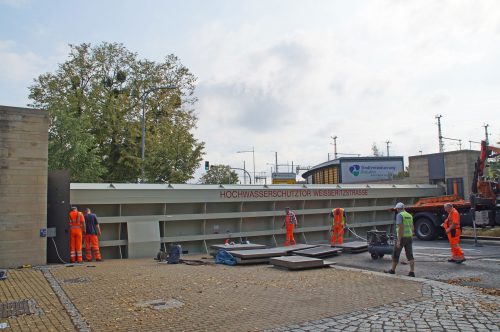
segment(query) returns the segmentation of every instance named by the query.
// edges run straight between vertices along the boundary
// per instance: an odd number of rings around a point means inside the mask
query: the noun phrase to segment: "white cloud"
[[[487,80],[487,72],[500,67],[500,3],[493,1],[428,1],[369,1],[339,28],[311,25],[293,27],[284,34],[266,34],[270,22],[261,21],[232,30],[218,22],[201,28],[195,45],[204,57],[203,62],[210,65],[200,70],[203,89],[198,107],[200,118],[200,134],[207,142],[207,158],[219,158],[235,163],[241,156],[230,155],[239,147],[255,145],[259,152],[258,169],[265,170],[272,157],[270,150],[278,150],[284,160],[313,164],[326,160],[327,151],[332,151],[329,136],[334,133],[339,136],[339,152],[370,154],[373,141],[385,152],[385,139],[392,140],[391,154],[412,155],[421,150],[425,153],[437,152],[437,130],[434,117],[436,113],[443,113],[444,128],[448,136],[461,138],[465,141],[482,139],[481,124],[496,120],[500,101],[498,76]],[[481,68],[484,61],[489,68]],[[499,123],[490,123],[495,129]]]

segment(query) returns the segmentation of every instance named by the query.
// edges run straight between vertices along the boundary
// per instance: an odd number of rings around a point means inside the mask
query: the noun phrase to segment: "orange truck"
[[[488,159],[500,156],[500,148],[491,146],[485,141],[481,141],[481,151],[475,166],[473,181],[469,200],[462,199],[457,193],[456,186],[454,186],[454,194],[450,195],[436,197],[432,197],[421,199],[411,206],[407,206],[405,209],[413,215],[416,235],[420,240],[433,240],[445,234],[441,225],[447,216],[444,210],[444,204],[451,203],[459,212],[461,216],[461,226],[473,226],[474,224],[479,227],[484,226],[493,226],[500,225],[500,186],[498,178],[492,180],[486,178],[484,170],[487,166]]]

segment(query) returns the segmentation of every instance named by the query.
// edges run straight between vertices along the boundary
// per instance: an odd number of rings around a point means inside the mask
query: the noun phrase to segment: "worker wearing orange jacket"
[[[285,246],[294,245],[296,244],[293,233],[294,229],[297,225],[297,219],[295,215],[290,209],[291,208],[287,207],[285,209],[285,219],[282,227],[286,227],[286,235]]]
[[[335,246],[336,245],[343,245],[343,237],[346,220],[346,216],[344,208],[334,208],[330,213],[330,217],[333,218],[332,222],[332,226],[331,233],[332,231],[331,241],[331,245]]]
[[[101,234],[101,232],[97,217],[89,208],[86,208],[85,213],[85,222],[86,230],[85,241],[86,257],[86,261],[91,262],[92,260],[92,252],[96,261],[102,261],[98,242],[98,238]]]
[[[444,227],[449,240],[451,250],[452,254],[452,258],[447,261],[461,264],[465,259],[464,254],[459,244],[461,231],[460,228],[460,216],[459,212],[455,209],[451,203],[446,203],[444,206],[445,210],[448,214],[447,218],[444,222],[442,226]]]
[[[72,207],[69,216],[69,223],[70,245],[70,262],[73,263],[77,262],[82,263],[83,262],[82,247],[82,242],[83,234],[85,234],[85,221],[84,217],[82,213],[78,211],[77,207]]]

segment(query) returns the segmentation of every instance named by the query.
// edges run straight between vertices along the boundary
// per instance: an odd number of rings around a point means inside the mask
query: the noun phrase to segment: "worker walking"
[[[403,203],[400,202],[396,204],[395,208],[397,212],[396,218],[397,232],[397,237],[394,246],[392,258],[392,266],[390,270],[383,271],[386,273],[395,274],[395,270],[399,262],[400,255],[404,247],[405,253],[407,258],[410,265],[410,271],[408,276],[415,277],[414,269],[415,265],[414,256],[413,257],[412,239],[414,232],[413,218],[411,214],[405,211]]]
[[[331,233],[332,231],[331,242],[331,246],[339,245],[343,245],[343,240],[344,230],[346,222],[346,216],[344,208],[335,208],[330,212],[330,216],[332,219],[332,226]]]
[[[101,234],[101,232],[97,217],[89,208],[86,208],[85,213],[85,220],[86,232],[85,239],[86,259],[87,263],[92,261],[92,253],[96,261],[101,261],[101,256],[98,242],[98,238]]]
[[[86,231],[85,226],[85,221],[84,217],[82,213],[78,211],[77,207],[72,207],[69,216],[69,223],[70,245],[70,263],[83,263],[82,250],[82,245],[83,235]]]
[[[464,254],[459,244],[461,231],[460,228],[460,216],[459,212],[455,209],[451,203],[446,203],[444,206],[445,211],[448,213],[448,217],[445,220],[442,226],[445,228],[445,231],[449,240],[452,256],[448,261],[450,262],[454,262],[459,264],[465,261]]]
[[[285,219],[282,228],[285,227],[286,229],[286,235],[285,246],[294,245],[296,244],[293,233],[294,229],[297,225],[297,219],[295,215],[290,209],[291,208],[287,207],[285,209]]]

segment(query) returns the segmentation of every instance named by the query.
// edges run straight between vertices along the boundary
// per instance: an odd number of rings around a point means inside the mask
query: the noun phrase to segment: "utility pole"
[[[389,147],[390,143],[393,143],[388,140],[384,143],[386,143],[387,152],[387,156],[391,155],[389,153]]]
[[[489,124],[486,124],[482,126],[485,128],[485,140],[487,145],[489,145],[489,135],[488,130]]]
[[[275,172],[278,173],[278,153],[276,150],[275,155]]]
[[[441,124],[440,118],[441,120],[442,115],[436,115],[435,117],[438,121],[438,127],[439,147],[439,151],[440,153],[444,152],[444,146],[442,133]]]
[[[480,144],[480,142],[476,141],[469,140],[470,146],[470,150],[472,150],[472,143],[475,143]]]
[[[334,140],[334,158],[337,159],[337,138],[339,137],[335,136],[330,137]]]
[[[243,163],[243,167],[244,173],[243,171],[244,179],[244,183],[246,186],[246,163],[244,159]]]

